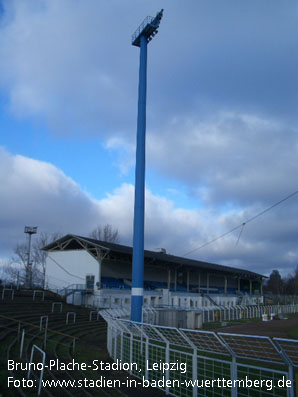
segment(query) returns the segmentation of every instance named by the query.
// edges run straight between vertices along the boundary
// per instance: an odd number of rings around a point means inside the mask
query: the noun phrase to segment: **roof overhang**
[[[237,278],[239,277],[254,280],[260,280],[267,277],[260,274],[252,272],[247,270],[195,260],[171,255],[160,252],[145,250],[144,253],[144,260],[145,266],[159,267],[178,270],[179,271],[187,271],[206,272],[212,274],[228,275]],[[104,259],[125,261],[131,263],[133,250],[132,247],[122,245],[108,242],[100,241],[85,237],[69,234],[42,248],[44,251],[53,252],[77,250],[85,250],[97,260],[100,261]]]

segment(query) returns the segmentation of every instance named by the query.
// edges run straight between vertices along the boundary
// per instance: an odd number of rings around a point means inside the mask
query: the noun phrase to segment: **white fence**
[[[202,313],[202,323],[217,322],[226,322],[238,320],[250,319],[257,318],[261,318],[265,313],[269,316],[274,314],[279,316],[282,315],[298,313],[298,304],[293,304],[289,305],[262,305],[240,306],[221,307],[217,307],[194,309],[193,310],[197,311]],[[158,324],[158,310],[163,310],[157,308],[151,307],[143,308],[143,321],[147,323],[154,324]],[[177,308],[178,310],[182,308]],[[169,307],[170,309],[173,307]]]
[[[298,366],[298,341],[260,336],[252,336],[175,328],[134,322],[120,318],[112,317],[108,311],[100,311],[108,324],[107,345],[110,356],[116,361],[127,364],[123,368],[139,379],[143,387],[154,386],[171,395],[178,396],[227,396],[231,397],[266,396],[294,397],[295,393],[294,378],[294,371]]]
[[[298,312],[298,304],[290,304],[288,305],[259,305],[243,306],[239,306],[212,308],[202,308],[203,316],[203,323],[210,322],[239,320],[244,319],[261,318],[264,313],[269,315],[274,314],[278,315],[283,314],[293,314]]]

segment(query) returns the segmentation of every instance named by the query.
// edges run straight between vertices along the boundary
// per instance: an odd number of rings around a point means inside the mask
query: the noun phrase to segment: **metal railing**
[[[272,315],[291,314],[298,313],[298,303],[293,305],[258,305],[244,306],[240,305],[223,308],[202,308],[202,319],[203,323],[242,320],[256,318],[262,318],[263,314]]]
[[[149,16],[147,16],[139,26],[133,34],[131,39],[133,43],[134,42],[136,38],[137,38],[147,25],[151,23],[154,19],[153,17]]]
[[[66,333],[65,333],[54,330],[48,328],[48,316],[40,316],[40,322],[39,326],[31,323],[20,320],[15,319],[15,318],[3,315],[0,315],[0,328],[10,330],[17,333],[19,339],[21,335],[21,331],[24,331],[24,327],[29,328],[35,329],[40,332],[36,334],[29,333],[27,330],[26,336],[34,336],[37,340],[41,340],[46,347],[48,335],[58,335],[67,338],[71,341],[73,348],[73,354],[74,356],[75,342],[81,339],[77,337]],[[65,344],[59,341],[59,345],[69,347],[69,344]],[[24,340],[24,334],[22,334],[21,346],[23,346]],[[8,320],[7,323],[2,324],[1,319]],[[45,317],[45,327],[43,327],[43,320]],[[42,332],[44,334],[42,337]]]
[[[227,322],[239,320],[243,320],[257,318],[262,318],[262,316],[267,314],[269,317],[275,315],[280,316],[282,315],[298,313],[298,303],[293,305],[253,305],[247,306],[241,305],[226,307],[211,307],[191,308],[189,309],[202,314],[202,323],[219,322]],[[151,307],[143,307],[143,321],[152,324],[158,324],[158,311],[162,310],[165,308]],[[179,307],[169,306],[167,309],[183,310],[183,308]]]
[[[278,338],[272,338],[261,336],[243,335],[175,328],[135,322],[117,318],[106,311],[99,311],[108,324],[107,343],[108,352],[113,359],[127,364],[125,368],[132,375],[141,379],[144,385],[156,387],[173,396],[227,396],[231,397],[262,396],[279,396],[294,397],[295,393],[294,378],[294,370],[298,368],[298,341]]]

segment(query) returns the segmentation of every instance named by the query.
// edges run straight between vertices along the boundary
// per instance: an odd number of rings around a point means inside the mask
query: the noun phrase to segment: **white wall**
[[[121,290],[103,289],[101,290],[95,291],[94,295],[86,295],[86,301],[87,305],[95,307],[116,308],[130,308],[131,302],[131,293],[127,290]],[[204,308],[217,309],[219,308],[211,303],[209,299],[198,294],[179,293],[171,292],[169,294],[169,306],[178,307],[188,309],[200,309]],[[144,307],[151,307],[163,305],[163,291],[144,291]],[[218,305],[226,307],[232,307],[237,305],[238,298],[234,296],[215,296],[212,297]],[[247,297],[247,301],[243,304],[252,305],[257,305],[257,298]]]
[[[49,252],[49,254],[46,263],[46,277],[50,286],[55,286],[58,288],[66,287],[72,284],[85,284],[85,278],[87,274],[95,274],[95,283],[98,282],[99,272],[99,263],[89,254],[84,250],[75,250],[73,251]],[[60,266],[50,259],[53,258]]]

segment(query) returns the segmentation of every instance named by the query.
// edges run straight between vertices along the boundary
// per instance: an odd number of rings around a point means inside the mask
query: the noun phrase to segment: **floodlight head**
[[[141,36],[144,36],[147,40],[147,42],[151,40],[154,35],[158,32],[158,28],[161,20],[163,16],[163,10],[164,12],[163,8],[154,18],[150,16],[147,16],[135,32],[132,37],[132,45],[139,47],[140,47],[140,42]]]
[[[36,234],[37,232],[37,227],[31,227],[25,226],[24,233],[31,234]]]
[[[163,13],[164,9],[160,9],[162,10],[158,13],[157,12],[156,19],[160,20],[158,21],[160,22],[163,16]]]

